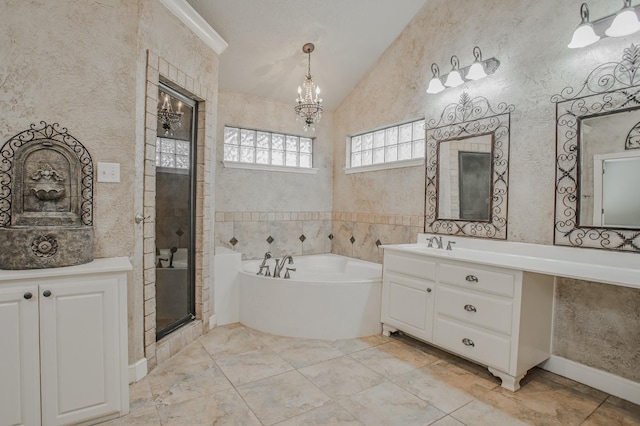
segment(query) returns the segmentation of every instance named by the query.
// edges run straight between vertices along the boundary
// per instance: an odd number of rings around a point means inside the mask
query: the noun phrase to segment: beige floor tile
[[[163,426],[206,426],[215,425],[244,426],[261,425],[258,420],[235,390],[230,389],[213,394],[173,404],[158,407],[158,412]]]
[[[420,368],[437,360],[434,356],[424,353],[414,348],[398,342],[390,342],[371,348],[350,354],[349,356],[382,375],[389,378],[403,374],[417,368]]]
[[[234,386],[237,386],[259,380],[293,370],[294,368],[281,357],[270,349],[267,348],[229,357],[218,359],[217,364]]]
[[[338,401],[339,404],[365,425],[380,425],[401,426],[427,425],[446,415],[446,414],[391,382],[386,382],[354,395],[349,398]]]
[[[178,353],[174,356],[168,360],[172,366],[183,366],[205,362],[208,362],[212,360],[211,356],[208,353],[204,348],[200,342],[196,340],[188,345]]]
[[[362,423],[335,403],[333,402],[307,412],[301,415],[289,419],[276,425],[280,426],[362,426]]]
[[[102,426],[149,426],[160,426],[161,424],[160,418],[158,413],[154,406],[154,408],[141,412],[135,414],[131,413],[129,415],[122,417],[109,421],[102,423],[98,423]]]
[[[613,425],[620,426],[636,426],[640,425],[640,406],[623,400],[617,397],[609,396],[606,401],[594,411],[581,426],[609,426]]]
[[[168,363],[155,370],[147,377],[157,406],[162,405],[179,402],[211,394],[232,387],[230,383],[213,360],[203,363],[187,365],[179,365],[175,367]]]
[[[353,339],[349,339],[332,341],[331,345],[345,354],[348,354],[386,343],[392,340],[390,338],[380,334],[381,335],[376,335]]]
[[[461,422],[450,416],[446,416],[431,424],[430,426],[467,426]],[[499,425],[494,425],[497,426]]]
[[[232,324],[215,328],[198,340],[213,359],[217,359],[261,349],[266,345],[249,329],[239,324]]]
[[[444,412],[450,413],[472,401],[474,397],[467,393],[456,388],[445,381],[443,381],[429,371],[428,366],[421,369],[415,370],[400,376],[393,379],[394,383]]]
[[[282,358],[296,368],[300,368],[315,364],[324,361],[342,356],[342,352],[335,348],[327,341],[307,339],[301,339],[273,336],[265,341],[269,347],[279,354]]]
[[[271,425],[321,406],[330,401],[329,397],[316,387],[297,371],[293,371],[240,386],[237,389],[240,394],[261,422],[266,425]]]
[[[155,404],[153,394],[152,394],[148,378],[145,378],[140,381],[129,386],[130,415],[135,416],[141,413],[151,410],[155,410]]]
[[[495,408],[478,400],[475,400],[453,412],[450,416],[468,426],[525,426],[530,425]]]
[[[367,367],[347,356],[333,359],[298,370],[312,382],[334,400],[350,396],[354,394],[386,381],[385,378]]]
[[[597,395],[561,385],[544,375],[536,375],[517,392],[512,392],[500,387],[478,396],[478,399],[507,414],[530,424],[568,426],[581,424],[604,400],[603,395]]]

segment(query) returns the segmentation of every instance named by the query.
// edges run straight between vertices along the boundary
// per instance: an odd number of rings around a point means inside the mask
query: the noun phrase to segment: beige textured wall
[[[314,133],[305,133],[300,122],[296,121],[292,105],[233,92],[219,91],[215,187],[216,223],[215,230],[216,244],[242,252],[245,258],[259,258],[269,249],[276,255],[326,253],[332,249],[329,240],[333,190],[333,147],[331,141],[332,113],[325,113]],[[317,174],[306,174],[225,168],[223,162],[224,125],[313,137],[313,167],[318,169]],[[234,247],[228,242],[233,236],[240,242]],[[271,235],[275,240],[272,245],[265,241]],[[303,233],[309,239],[302,242],[298,239]],[[295,87],[291,91],[295,96]]]
[[[40,120],[60,123],[88,149],[94,161],[120,163],[121,183],[94,183],[96,257],[129,256],[135,269],[129,276],[128,308],[129,320],[129,362],[143,358],[142,227],[132,221],[136,212],[142,212],[144,176],[144,151],[146,51],[150,49],[211,85],[216,92],[218,57],[194,35],[157,0],[111,0],[84,2],[70,0],[48,1],[8,1],[2,3],[0,38],[4,41],[0,45],[0,138],[2,142]]]
[[[348,135],[425,116],[427,120],[437,119],[446,104],[457,103],[464,90],[472,96],[485,96],[494,104],[505,102],[516,106],[512,115],[508,226],[508,240],[546,244],[553,244],[553,224],[555,160],[555,106],[549,98],[569,85],[577,87],[586,79],[589,71],[602,62],[621,59],[622,50],[637,40],[637,36],[606,40],[586,49],[573,50],[566,47],[579,20],[580,1],[477,0],[472,3],[464,0],[429,0],[409,25],[334,113],[334,212],[352,212],[351,220],[334,222],[334,234],[348,238],[352,229],[364,229],[369,232],[352,244],[333,241],[334,252],[373,258],[371,243],[379,236],[385,237],[388,231],[381,226],[359,220],[360,216],[367,218],[389,215],[422,215],[424,207],[424,167],[418,167],[345,175],[342,170],[345,164],[344,142]],[[562,314],[576,306],[592,309],[587,298],[592,285],[579,281],[563,284],[573,291],[559,293],[556,303],[556,331],[554,345],[559,355],[638,381],[637,375],[628,361],[622,369],[616,360],[630,360],[635,349],[622,345],[591,348],[580,343],[587,339],[602,339],[613,330],[616,335],[637,335],[637,320],[612,306],[610,328],[586,329],[575,316]],[[442,73],[448,73],[450,56],[457,55],[463,67],[473,62],[472,48],[479,45],[485,58],[496,56],[501,62],[500,68],[490,77],[433,95],[425,93],[431,74],[431,62],[438,63]],[[602,298],[613,300],[633,294],[627,312],[640,309],[637,296],[639,291],[604,285],[597,290]],[[600,17],[616,11],[621,5],[615,2],[596,1],[590,3],[591,17]],[[415,233],[409,231],[402,242],[415,241]],[[359,241],[364,241],[365,247],[355,248]]]

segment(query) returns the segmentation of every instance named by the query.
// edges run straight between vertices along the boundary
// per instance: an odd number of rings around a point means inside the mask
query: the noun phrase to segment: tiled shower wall
[[[423,232],[424,224],[424,215],[396,215],[366,214],[347,212],[334,212],[332,216],[333,220],[332,224],[333,244],[332,249],[333,253],[356,258],[368,261],[382,263],[383,250],[378,246],[384,244],[394,244],[415,243],[419,232]]]
[[[217,211],[215,217],[215,238],[216,246],[223,246],[242,253],[243,259],[261,259],[268,250],[274,257],[329,253],[331,252],[331,212],[249,212],[245,211],[227,212]]]

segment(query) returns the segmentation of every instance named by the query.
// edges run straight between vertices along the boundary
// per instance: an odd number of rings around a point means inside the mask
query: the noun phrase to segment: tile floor
[[[587,426],[640,425],[640,407],[594,389],[540,369],[535,369],[526,376],[520,391],[513,393],[500,387],[499,380],[490,375],[486,369],[403,336],[388,338],[381,335],[351,340],[325,341],[289,338],[266,334],[237,324],[216,328],[158,367],[142,380],[130,386],[131,413],[125,417],[108,422],[102,425],[240,425],[388,425],[399,426],[422,425],[444,426],[479,425],[495,426],[508,425],[583,425]]]

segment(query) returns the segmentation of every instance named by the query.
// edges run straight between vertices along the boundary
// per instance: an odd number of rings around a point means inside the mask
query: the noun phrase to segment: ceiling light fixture
[[[160,96],[164,98],[163,102],[162,107],[158,109],[157,113],[158,121],[160,121],[163,128],[165,132],[165,136],[171,135],[173,131],[174,131],[181,127],[181,118],[183,114],[181,111],[181,107],[182,103],[178,101],[178,111],[174,113],[170,97],[167,93],[160,92]]]
[[[589,10],[587,4],[583,3],[580,8],[581,22],[575,30],[571,41],[568,46],[570,48],[582,48],[590,45],[605,37],[620,37],[632,34],[640,30],[640,22],[638,19],[638,13],[640,13],[640,5],[636,6],[631,6],[631,0],[623,0],[623,7],[615,14],[609,15],[589,23]]]
[[[302,86],[298,86],[298,90],[297,104],[294,108],[298,120],[303,122],[304,131],[315,131],[315,125],[320,121],[323,109],[322,103],[323,99],[319,97],[320,89],[313,81],[310,71],[310,56],[315,47],[312,43],[306,43],[302,48],[303,53],[308,54],[308,71]],[[304,87],[304,96],[303,94]]]
[[[458,56],[451,56],[452,69],[449,73],[442,76],[439,75],[439,68],[437,64],[433,63],[431,69],[433,74],[426,92],[430,94],[435,94],[441,92],[447,87],[456,87],[468,81],[478,80],[494,73],[501,63],[494,57],[483,61],[480,47],[474,46],[473,53],[475,60],[472,65],[460,69]]]

